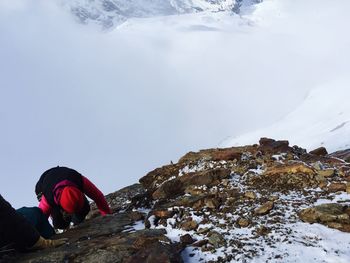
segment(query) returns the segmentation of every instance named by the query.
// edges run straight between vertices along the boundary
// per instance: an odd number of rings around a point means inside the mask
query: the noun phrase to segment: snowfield
[[[327,83],[320,87],[312,90],[301,104],[293,111],[279,121],[270,126],[229,139],[222,146],[235,146],[255,143],[260,138],[265,136],[277,139],[288,139],[292,145],[299,145],[309,150],[324,146],[330,153],[336,151],[350,148],[350,105],[348,101],[350,97],[350,79],[345,78],[341,78],[334,81]]]

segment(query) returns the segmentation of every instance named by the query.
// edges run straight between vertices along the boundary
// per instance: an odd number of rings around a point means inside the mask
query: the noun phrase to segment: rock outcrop
[[[287,244],[295,242],[316,245],[317,241],[301,237],[297,241],[292,229],[297,224],[322,224],[337,231],[350,232],[350,207],[340,197],[350,191],[350,164],[340,158],[344,155],[328,154],[326,149],[321,148],[310,153],[299,147],[289,145],[288,141],[277,141],[263,137],[258,144],[248,146],[223,149],[213,149],[191,152],[180,158],[178,163],[157,168],[140,179],[140,183],[110,194],[107,198],[114,212],[112,216],[100,217],[94,205],[88,219],[84,223],[57,236],[69,238],[69,243],[59,248],[24,254],[11,253],[3,256],[3,260],[9,262],[181,262],[185,262],[192,258],[202,262],[249,262],[265,254],[266,248],[273,250],[278,242]],[[287,255],[281,255],[275,253],[277,260]]]
[[[304,221],[310,223],[320,223],[332,228],[347,232],[350,232],[350,208],[346,205],[339,204],[335,203],[331,203],[329,204],[324,204],[302,210],[299,214],[300,218]]]

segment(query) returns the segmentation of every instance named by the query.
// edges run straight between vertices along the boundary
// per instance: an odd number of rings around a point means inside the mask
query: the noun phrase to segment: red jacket
[[[110,208],[102,192],[89,180],[86,177],[82,176],[83,182],[83,193],[93,200],[96,204],[99,210],[102,215],[110,214],[112,213]],[[39,204],[39,207],[48,218],[51,214],[52,209],[50,205],[46,199],[44,195],[43,195]]]

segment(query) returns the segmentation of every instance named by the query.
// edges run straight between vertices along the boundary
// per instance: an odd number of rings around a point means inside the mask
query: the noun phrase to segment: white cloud
[[[0,9],[3,11],[1,12],[7,11],[5,12],[12,11],[25,8],[26,6],[26,2],[22,0],[2,0],[0,3]]]

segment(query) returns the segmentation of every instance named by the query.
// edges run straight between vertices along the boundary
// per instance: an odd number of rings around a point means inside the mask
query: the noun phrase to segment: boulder
[[[254,214],[259,216],[268,214],[274,207],[274,202],[270,201],[269,201],[265,203],[256,209],[254,210]]]
[[[180,242],[187,245],[192,244],[196,241],[191,235],[187,234],[180,237]]]
[[[347,188],[347,185],[345,183],[333,182],[335,183],[331,183],[328,187],[328,191],[331,192],[337,192],[341,191],[345,192]]]
[[[217,185],[221,182],[221,180],[226,178],[230,176],[231,172],[230,170],[221,168],[209,170],[192,173],[186,174],[168,181],[166,181],[162,184],[154,191],[152,195],[153,199],[167,199],[174,198],[185,193],[186,187],[191,186],[205,186],[209,187]]]
[[[326,180],[321,176],[319,176],[314,168],[308,166],[303,163],[299,162],[292,162],[294,163],[281,164],[273,165],[269,166],[263,174],[258,176],[252,176],[250,179],[250,184],[255,187],[261,187],[272,190],[276,191],[287,190],[294,190],[303,189],[307,187],[317,187]]]
[[[193,220],[191,220],[183,222],[180,226],[183,230],[187,231],[196,230],[198,228],[198,224],[197,222]]]
[[[335,175],[335,170],[333,169],[326,169],[324,170],[319,170],[317,171],[318,175],[325,177],[331,177]]]
[[[338,158],[343,160],[349,163],[350,161],[350,149],[346,149],[344,150],[338,151],[330,154],[330,156]]]
[[[147,263],[151,263],[155,262],[160,263],[184,263],[180,253],[178,253],[182,250],[175,246],[170,244],[157,242],[154,242],[149,244],[141,249],[135,254],[127,258],[122,262],[129,263],[138,263],[142,262]]]
[[[334,203],[327,204],[323,204],[315,207],[304,209],[300,211],[299,216],[302,221],[310,223],[319,223],[327,226],[333,228],[346,232],[350,232],[350,209],[345,205]]]
[[[244,196],[249,199],[255,200],[257,197],[256,193],[252,191],[249,191],[245,192]]]
[[[293,150],[293,148],[289,147],[289,142],[286,140],[277,141],[269,138],[264,138],[266,137],[259,139],[259,151],[263,152],[264,153],[283,153],[292,152]]]
[[[225,245],[226,243],[226,241],[223,235],[215,231],[210,231],[208,235],[208,239],[209,243],[213,245],[216,248],[218,248]]]
[[[160,168],[156,168],[156,169],[150,172],[139,180],[139,181],[144,188],[149,191],[152,192],[159,187],[163,183],[171,178],[175,178],[178,176],[180,168],[182,168],[178,165],[167,165]]]
[[[321,147],[317,148],[309,152],[311,154],[321,156],[326,156],[328,153],[325,147]]]
[[[240,160],[244,152],[254,152],[254,154],[257,150],[257,147],[253,145],[254,146],[235,147],[219,149],[220,148],[214,149],[202,150],[198,152],[190,152],[180,158],[179,163],[180,164],[182,165],[192,163],[196,163],[203,160],[208,161],[232,161],[236,160],[236,161]]]
[[[247,219],[241,218],[239,218],[237,222],[237,224],[241,227],[248,227],[250,223],[251,222]]]

